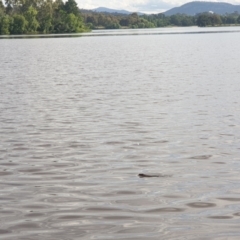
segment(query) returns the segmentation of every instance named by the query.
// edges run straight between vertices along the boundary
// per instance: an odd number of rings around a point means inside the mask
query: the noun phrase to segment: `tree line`
[[[204,13],[199,15],[196,20],[196,25],[197,25],[201,27],[210,26],[214,26],[219,25],[217,26],[226,25],[236,25],[240,24],[240,16],[238,12],[235,12],[231,14],[221,15],[210,13]]]
[[[205,13],[199,14],[195,16],[191,16],[183,14],[178,14],[169,16],[165,16],[163,13],[146,15],[139,15],[135,13],[128,15],[118,14],[100,13],[89,11],[83,11],[82,14],[85,24],[91,29],[96,29],[103,28],[107,29],[130,28],[151,28],[173,26],[198,26],[202,27],[209,26],[216,26],[225,25],[240,24],[240,15],[236,12],[231,14],[221,15],[216,14],[212,13]]]
[[[63,0],[5,0],[5,4],[0,0],[0,34],[15,34],[54,33],[75,33],[87,31],[91,29],[108,29],[131,28],[151,28],[171,26],[198,26],[202,27],[209,26],[214,26],[240,24],[240,16],[238,12],[235,12],[231,14],[221,15],[215,14],[210,12],[199,14],[195,16],[191,16],[182,14],[178,14],[170,16],[166,16],[162,13],[146,15],[138,15],[136,12],[128,15],[124,14],[119,14],[99,13],[87,10],[79,10],[79,9],[75,0],[68,0],[64,3]]]
[[[108,29],[129,28],[153,28],[155,27],[153,23],[142,17],[138,16],[138,14],[137,13],[133,13],[128,15],[124,14],[119,14],[99,13],[91,11],[86,11],[86,10],[82,12],[82,14],[83,18],[86,25],[91,29],[96,29],[103,28]]]
[[[73,0],[67,0],[65,3],[61,0],[5,0],[5,4],[0,0],[0,34],[4,35],[13,34],[17,34],[54,33],[72,33],[83,32],[88,30],[84,23],[83,19],[78,8],[77,3]]]

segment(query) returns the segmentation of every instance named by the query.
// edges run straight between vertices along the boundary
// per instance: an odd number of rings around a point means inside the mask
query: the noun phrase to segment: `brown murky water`
[[[240,33],[222,33],[220,34],[192,34],[133,36],[114,36],[77,38],[0,40],[0,235],[0,239],[36,240],[119,239],[221,239],[240,239],[240,92],[239,75]]]

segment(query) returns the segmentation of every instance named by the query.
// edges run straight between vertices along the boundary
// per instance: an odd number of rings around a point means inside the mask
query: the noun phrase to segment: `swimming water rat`
[[[141,178],[148,177],[160,177],[160,175],[153,175],[140,173],[140,174],[137,175]]]

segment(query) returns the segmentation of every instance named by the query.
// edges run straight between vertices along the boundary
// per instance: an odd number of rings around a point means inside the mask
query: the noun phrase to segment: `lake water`
[[[240,85],[239,81],[240,71],[240,27],[230,28],[184,28],[141,30],[111,31],[104,31],[81,35],[88,37],[66,38],[0,39],[0,239],[36,240],[121,239],[128,240],[191,239],[240,239]],[[140,174],[158,174],[158,177],[140,178]]]

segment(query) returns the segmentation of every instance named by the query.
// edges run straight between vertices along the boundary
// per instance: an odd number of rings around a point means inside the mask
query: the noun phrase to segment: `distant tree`
[[[175,14],[177,15],[172,15],[170,18],[171,23],[172,25],[181,26],[182,25],[181,22],[181,15],[179,14]]]
[[[106,17],[102,14],[98,14],[98,25],[101,26],[105,26],[106,21]]]
[[[167,26],[166,21],[163,19],[157,19],[156,23],[157,27],[163,27]]]
[[[210,16],[211,18],[211,22],[212,26],[219,25],[223,24],[222,23],[221,17],[219,15],[215,14],[214,14]]]
[[[185,15],[182,20],[182,26],[191,26],[195,25],[195,21],[194,17]]]
[[[237,23],[240,24],[240,15],[237,19]]]
[[[97,26],[98,24],[98,20],[96,15],[87,15],[85,19],[86,24],[87,23],[91,23],[93,26]]]
[[[205,27],[209,25],[211,25],[211,21],[208,14],[200,14],[197,18],[196,22],[199,27]]]
[[[237,17],[232,15],[227,15],[225,18],[225,23],[228,24],[236,24],[237,22]]]
[[[220,15],[209,13],[205,13],[198,15],[196,22],[198,26],[202,27],[209,26],[221,25],[222,24],[222,20],[220,16]]]
[[[160,13],[161,14],[158,14],[144,15],[139,18],[143,18],[145,19],[152,24],[153,24],[154,27],[163,27],[173,24],[172,22],[171,24],[171,17],[166,17],[164,14]]]
[[[137,13],[133,13],[129,15],[129,22],[130,26],[134,27],[132,28],[138,28],[135,26],[137,26],[139,21],[139,17]]]
[[[126,17],[122,17],[124,18],[121,18],[119,22],[121,26],[127,27],[129,24],[129,19]]]
[[[107,24],[105,28],[108,29],[119,29],[121,27],[119,23],[114,22],[111,22],[107,23]]]

